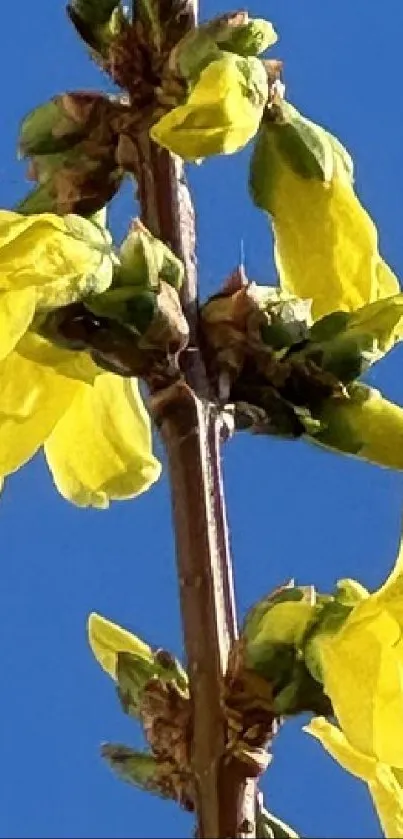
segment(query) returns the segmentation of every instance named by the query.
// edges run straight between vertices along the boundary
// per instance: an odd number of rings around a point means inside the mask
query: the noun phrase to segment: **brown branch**
[[[197,811],[199,837],[253,837],[255,833],[255,785],[241,765],[223,760],[227,733],[222,703],[223,675],[226,671],[229,651],[237,635],[227,521],[221,471],[220,446],[222,419],[213,401],[198,341],[197,286],[194,212],[182,161],[154,145],[146,135],[138,144],[139,166],[138,191],[143,221],[152,232],[168,244],[183,261],[187,273],[181,300],[190,326],[190,343],[181,358],[184,379],[157,393],[151,398],[151,407],[165,444],[168,458],[177,549],[177,559],[182,617],[193,707],[193,766],[198,794]]]

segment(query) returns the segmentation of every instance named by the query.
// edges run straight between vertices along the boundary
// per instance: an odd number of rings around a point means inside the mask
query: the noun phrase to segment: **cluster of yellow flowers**
[[[257,135],[250,169],[250,185],[253,202],[269,216],[274,236],[274,253],[281,293],[312,302],[314,325],[339,312],[350,314],[339,335],[333,321],[328,321],[343,354],[352,346],[369,365],[386,354],[403,335],[403,299],[398,280],[379,252],[377,230],[355,192],[351,158],[338,140],[300,114],[270,89],[268,68],[256,55],[276,39],[273,29],[258,24],[237,52],[223,34],[210,37],[199,65],[192,55],[193,43],[176,58],[189,69],[186,99],[161,117],[151,128],[152,140],[187,160],[198,160],[211,155],[234,153]],[[4,210],[0,212],[0,481],[18,469],[42,447],[56,485],[63,496],[79,506],[107,507],[110,500],[130,498],[146,490],[160,475],[160,466],[152,451],[151,425],[136,382],[99,369],[88,354],[53,344],[40,332],[41,319],[52,310],[101,294],[110,289],[116,258],[108,231],[80,216],[45,213],[27,216]],[[367,783],[387,837],[403,837],[403,548],[391,576],[379,591],[371,594],[349,580],[354,597],[347,617],[337,630],[313,633],[308,651],[314,675],[331,701],[338,726],[319,716],[306,729],[348,770]],[[331,398],[324,403],[319,433],[306,432],[313,442],[396,469],[403,469],[403,409],[383,398],[379,392],[352,380],[344,383],[344,397]],[[133,635],[97,615],[90,616],[89,639],[97,660],[115,680],[118,652],[127,652],[148,663],[154,659],[150,648]],[[276,634],[282,636],[281,618],[277,618]]]
[[[343,588],[348,588],[351,603],[348,616],[338,629],[318,629],[309,642],[309,662],[331,703],[338,724],[331,723],[325,717],[316,717],[305,727],[346,770],[367,783],[385,835],[389,839],[403,838],[403,542],[396,563],[384,586],[372,594],[353,580],[342,581]],[[140,661],[142,668],[152,662],[152,652],[149,646],[135,635],[93,612],[88,621],[88,638],[94,656],[109,676],[116,681],[118,653],[128,653]],[[267,645],[289,642],[297,626],[307,622],[309,607],[294,600],[274,607],[262,620],[259,630]]]
[[[152,454],[150,422],[135,380],[128,380],[100,370],[87,354],[55,346],[35,331],[35,318],[57,306],[62,306],[107,289],[112,281],[113,259],[110,235],[82,217],[44,214],[25,217],[13,212],[0,211],[0,475],[4,478],[27,462],[42,446],[57,488],[64,497],[80,506],[107,507],[110,499],[130,498],[147,489],[159,476],[161,466]]]

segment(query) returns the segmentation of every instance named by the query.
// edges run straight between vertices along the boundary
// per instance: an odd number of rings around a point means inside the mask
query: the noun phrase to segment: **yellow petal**
[[[160,119],[152,128],[150,133],[154,141],[167,148],[187,160],[194,160],[216,154],[230,154],[241,148],[256,134],[268,95],[267,76],[262,63],[257,58],[243,58],[226,52],[222,58],[211,62],[202,72],[186,103],[175,108]]]
[[[400,290],[399,280],[385,261],[381,258],[377,265],[376,271],[377,277],[377,295],[378,299],[385,298],[398,294]]]
[[[398,341],[403,338],[403,294],[397,294],[393,296],[379,300],[362,307],[352,314],[347,326],[346,335],[370,335],[376,342],[376,347],[380,356],[384,354]]]
[[[403,470],[403,408],[382,397],[380,391],[356,383],[350,390],[351,398],[347,400],[335,399],[328,400],[322,408],[320,419],[326,424],[326,428],[313,437],[307,438],[311,441],[340,452],[353,455],[378,465],[398,470]]]
[[[35,311],[36,299],[35,290],[31,287],[14,292],[0,292],[0,362],[12,351],[20,339],[25,333],[31,324]]]
[[[370,597],[355,608],[339,632],[331,638],[326,638],[321,646],[321,660],[325,691],[330,698],[340,726],[351,745],[359,751],[375,756],[379,761],[403,768],[403,654],[401,660],[396,646],[401,634],[399,627],[393,617],[382,609],[372,612]]]
[[[397,777],[390,766],[378,763],[372,758],[358,752],[353,748],[340,730],[321,717],[313,720],[304,730],[319,740],[329,754],[345,769],[357,777],[367,782],[382,828],[387,839],[403,839],[403,797],[402,788]]]
[[[401,785],[398,781],[395,774],[391,768],[383,765],[378,765],[376,772],[376,776],[374,780],[369,783],[369,789],[386,839],[403,839],[403,791]]]
[[[96,613],[91,613],[88,620],[88,640],[93,653],[101,667],[116,681],[117,652],[125,652],[135,654],[150,662],[153,660],[151,648],[136,636],[114,623],[104,618]]]
[[[368,756],[353,748],[342,731],[330,723],[323,717],[317,717],[312,720],[303,730],[316,738],[326,750],[341,766],[354,775],[359,778],[366,781],[370,781],[374,779],[376,770],[376,760]]]
[[[393,610],[393,614],[398,621],[402,630],[403,628],[403,538],[400,543],[397,559],[385,583],[375,592],[371,596],[371,601],[377,605]]]
[[[251,169],[251,188],[256,204],[271,214],[275,243],[275,259],[281,286],[286,292],[301,298],[313,300],[312,314],[316,320],[336,310],[352,311],[366,304],[399,291],[399,285],[392,272],[379,256],[377,231],[371,219],[356,195],[345,157],[337,150],[336,139],[300,114],[289,103],[284,103],[284,123],[264,121],[259,133]]]
[[[6,475],[17,469],[32,457],[44,441],[60,417],[68,407],[76,392],[77,382],[64,373],[63,364],[75,354],[54,347],[38,336],[28,333],[20,342],[15,350],[0,363],[0,475]],[[47,362],[41,365],[40,358]]]
[[[152,453],[151,427],[149,418],[138,391],[137,383],[122,379],[109,373],[98,375],[93,386],[83,386],[67,411],[57,424],[45,445],[45,454],[59,492],[66,498],[79,506],[108,507],[110,500],[131,498],[146,490],[160,476],[160,465]]]
[[[278,180],[273,227],[275,238],[275,259],[282,289],[294,295],[313,300],[312,313],[315,320],[336,310],[351,311],[374,299],[377,291],[375,268],[377,253],[377,236],[375,226],[359,202],[351,186],[344,177],[338,177],[339,167],[336,167],[336,173],[329,185],[319,181],[303,179],[288,169],[283,170]]]
[[[355,634],[338,632],[333,638],[325,637],[322,644],[319,637],[321,665],[325,692],[330,697],[334,711],[341,728],[352,747],[365,754],[374,755],[373,737],[374,707],[382,650],[379,644],[372,643],[371,635],[364,630]]]
[[[403,651],[400,643],[400,656],[398,648],[384,649],[379,672],[375,706],[374,725],[374,752],[380,761],[394,766],[403,770]],[[393,619],[388,615],[389,621]]]
[[[61,217],[48,213],[24,216],[8,211],[0,211],[0,291],[14,291],[35,287],[37,306],[44,308],[66,305],[93,291],[102,292],[109,286],[112,278],[113,265],[108,234],[89,221],[73,215]]]

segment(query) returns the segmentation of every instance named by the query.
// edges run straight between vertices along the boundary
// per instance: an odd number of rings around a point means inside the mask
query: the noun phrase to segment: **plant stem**
[[[196,244],[194,212],[182,161],[156,146],[144,135],[138,144],[140,178],[138,187],[143,221],[150,230],[172,248],[185,264],[186,277],[182,293],[182,303],[190,328],[190,343],[181,358],[183,379],[155,395],[151,400],[151,407],[166,447],[170,475],[182,617],[193,710],[192,766],[196,780],[198,836],[207,838],[255,836],[255,785],[234,762],[225,763],[226,724],[222,707],[223,675],[226,671],[229,651],[237,635],[230,550],[221,469],[220,446],[222,434],[222,421],[218,409],[210,399],[210,389],[198,341]]]

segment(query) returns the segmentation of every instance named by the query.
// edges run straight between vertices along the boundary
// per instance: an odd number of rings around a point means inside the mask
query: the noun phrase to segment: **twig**
[[[190,342],[181,359],[184,380],[154,395],[151,401],[152,410],[164,441],[168,457],[175,528],[182,617],[193,707],[193,765],[198,793],[197,810],[199,837],[253,837],[255,833],[255,785],[237,765],[223,761],[226,737],[226,725],[222,707],[222,686],[230,649],[237,635],[233,592],[232,571],[220,457],[221,417],[212,399],[198,340],[197,311],[197,280],[194,212],[182,161],[159,148],[144,135],[138,145],[140,175],[138,185],[142,220],[153,233],[167,243],[183,261],[187,273],[182,293],[182,303],[190,328]]]

